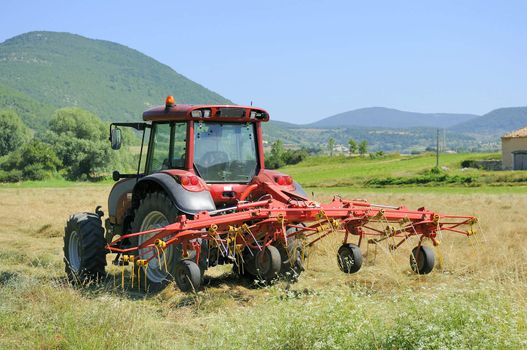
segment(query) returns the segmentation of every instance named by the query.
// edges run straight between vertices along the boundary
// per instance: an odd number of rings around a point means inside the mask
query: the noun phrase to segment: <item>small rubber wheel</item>
[[[281,256],[281,267],[279,273],[280,277],[282,277],[288,280],[293,282],[297,281],[300,275],[305,269],[304,262],[306,254],[303,250],[304,248],[300,239],[289,239],[287,247],[280,243],[276,243],[275,247],[277,248]]]
[[[236,259],[233,265],[233,271],[239,276],[244,278],[253,279],[256,277],[257,273],[255,263],[255,257],[259,250],[253,250],[247,247],[243,250],[241,258],[238,254],[236,257]]]
[[[106,240],[104,236],[104,231],[100,217],[96,214],[92,213],[78,213],[71,216],[66,224],[64,239],[64,255],[65,269],[68,279],[71,283],[81,284],[94,281],[98,282],[105,276],[106,256]]]
[[[435,257],[433,249],[429,247],[425,246],[418,246],[413,248],[412,252],[410,256],[410,264],[411,268],[415,273],[420,274],[429,274],[433,269],[435,262]]]
[[[256,276],[266,282],[270,282],[276,278],[281,268],[281,262],[282,262],[280,253],[276,247],[270,245],[259,251],[257,251],[254,260],[254,265],[256,272]]]
[[[338,263],[340,270],[346,273],[350,274],[355,273],[359,271],[362,265],[363,260],[361,251],[359,247],[355,244],[347,243],[349,244],[344,244],[339,248],[337,256]]]
[[[174,276],[177,285],[182,292],[187,292],[196,291],[200,288],[202,281],[202,276],[201,271],[199,267],[194,261],[188,260],[182,260],[177,262],[175,266]]]

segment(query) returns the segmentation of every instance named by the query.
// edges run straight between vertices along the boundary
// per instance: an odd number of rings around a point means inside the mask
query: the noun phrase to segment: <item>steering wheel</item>
[[[229,158],[227,154],[227,153],[220,151],[209,151],[204,154],[200,159],[200,165],[207,168],[216,165],[223,163],[227,163],[229,162]]]

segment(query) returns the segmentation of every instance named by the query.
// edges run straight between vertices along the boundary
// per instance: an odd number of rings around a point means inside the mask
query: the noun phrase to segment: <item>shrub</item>
[[[469,175],[465,176],[455,175],[450,175],[442,171],[438,168],[433,168],[420,175],[404,177],[396,177],[374,178],[370,179],[365,182],[365,186],[379,187],[399,185],[418,185],[431,184],[435,185],[444,184],[455,184],[470,185],[476,183],[476,177]]]
[[[0,178],[0,181],[7,182],[16,182],[22,180],[41,180],[47,178],[57,171],[61,164],[53,150],[50,146],[42,142],[36,140],[32,140],[11,154],[1,166],[4,172]]]
[[[46,142],[52,145],[56,153],[66,170],[67,176],[71,179],[91,178],[96,171],[107,167],[110,163],[112,155],[108,144],[106,138],[107,129],[104,123],[95,115],[79,108],[66,108],[56,111],[54,118],[50,122],[50,130],[45,136]]]
[[[28,140],[29,136],[28,128],[25,126],[16,112],[9,110],[0,111],[0,156],[4,156],[17,149]]]
[[[464,168],[474,168],[478,169],[482,168],[481,165],[481,164],[474,160],[465,160],[461,162],[461,167]]]

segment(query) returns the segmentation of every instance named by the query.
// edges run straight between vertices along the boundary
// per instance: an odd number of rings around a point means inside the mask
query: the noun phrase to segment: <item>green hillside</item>
[[[31,97],[25,94],[8,87],[0,84],[0,109],[11,109],[16,111],[20,115],[27,125],[38,129],[46,125],[55,109],[56,108],[46,103],[42,103]]]
[[[453,131],[462,132],[470,134],[483,134],[500,136],[513,130],[527,126],[527,107],[510,107],[508,108],[500,108],[492,111],[478,118],[462,123],[451,128]]]
[[[68,33],[46,32],[31,32],[10,39],[0,44],[0,108],[14,103],[26,123],[34,127],[45,123],[33,124],[35,120],[40,121],[49,115],[49,110],[67,106],[78,106],[89,110],[107,120],[137,120],[143,111],[150,106],[163,103],[165,95],[173,94],[178,103],[229,103],[230,101],[181,75],[169,67],[135,50],[119,44],[101,40],[94,40]]]

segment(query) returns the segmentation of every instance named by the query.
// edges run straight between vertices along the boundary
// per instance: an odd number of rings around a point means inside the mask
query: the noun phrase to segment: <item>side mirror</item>
[[[121,129],[118,128],[118,127],[114,127],[116,128],[111,129],[110,133],[110,137],[111,147],[113,150],[118,150],[121,148],[122,138]]]

